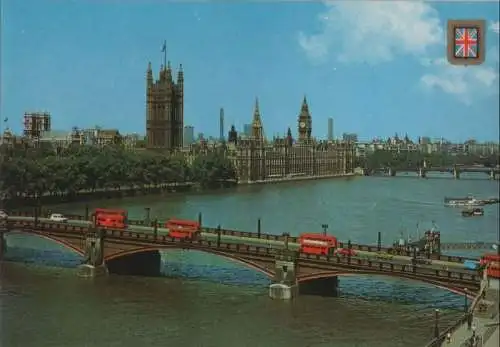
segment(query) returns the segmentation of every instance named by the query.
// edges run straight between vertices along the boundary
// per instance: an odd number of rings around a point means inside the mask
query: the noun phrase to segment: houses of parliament
[[[304,96],[297,120],[298,139],[294,139],[290,127],[285,137],[266,140],[258,99],[256,99],[253,114],[251,137],[241,138],[233,125],[228,133],[227,142],[214,145],[213,148],[223,148],[225,154],[233,163],[236,169],[239,183],[252,183],[299,178],[344,175],[354,172],[355,147],[353,143],[334,141],[319,141],[311,137],[313,121],[307,101]],[[169,63],[160,68],[159,78],[154,81],[151,64],[148,65],[146,80],[146,120],[147,148],[172,151],[193,152],[182,148],[183,142],[183,132],[184,76],[181,64],[177,74],[177,80],[174,81],[171,67]],[[205,144],[206,150],[210,149]]]

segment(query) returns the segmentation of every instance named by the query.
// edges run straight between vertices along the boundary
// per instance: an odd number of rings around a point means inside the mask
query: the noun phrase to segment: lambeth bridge
[[[425,165],[422,167],[418,167],[420,166],[402,168],[392,167],[387,167],[383,169],[375,170],[383,172],[392,177],[396,176],[397,172],[416,172],[418,176],[422,178],[426,178],[428,172],[433,172],[450,173],[455,179],[459,179],[461,174],[466,172],[471,173],[483,173],[488,175],[490,179],[498,179],[500,176],[500,168],[494,168],[474,166],[460,166],[456,165],[452,166],[434,167],[428,167]]]
[[[268,234],[260,232],[247,232],[214,228],[202,228],[199,239],[193,240],[181,240],[168,236],[168,229],[162,228],[160,223],[153,222],[153,227],[145,226],[145,221],[129,221],[128,229],[97,229],[83,216],[71,216],[67,222],[58,223],[26,214],[22,216],[10,216],[0,222],[0,255],[4,254],[7,244],[4,234],[13,232],[29,234],[54,241],[82,256],[86,265],[93,268],[100,268],[113,273],[143,275],[159,274],[161,265],[160,250],[177,249],[188,249],[213,254],[247,266],[268,276],[274,284],[298,285],[299,292],[327,296],[337,294],[338,276],[361,275],[382,275],[423,282],[460,294],[472,296],[479,290],[482,275],[476,270],[465,269],[463,262],[469,258],[434,254],[427,256],[433,259],[429,264],[413,264],[411,253],[403,251],[389,259],[381,259],[378,252],[388,252],[388,248],[377,245],[365,245],[350,243],[339,243],[339,248],[347,248],[356,250],[355,255],[336,256],[306,254],[299,251],[298,238],[286,234],[280,235]]]

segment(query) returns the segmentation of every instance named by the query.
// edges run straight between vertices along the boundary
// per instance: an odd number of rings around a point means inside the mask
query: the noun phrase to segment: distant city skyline
[[[117,128],[124,133],[145,133],[145,78],[148,61],[157,67],[164,62],[161,51],[163,40],[167,40],[167,59],[172,60],[175,74],[178,64],[183,64],[185,73],[185,121],[207,136],[220,137],[220,108],[224,107],[224,137],[233,123],[239,132],[245,124],[251,123],[255,97],[259,97],[263,125],[267,137],[285,133],[289,126],[297,137],[297,121],[303,95],[307,95],[312,117],[312,136],[319,138],[328,138],[328,118],[334,118],[336,138],[343,133],[356,133],[361,141],[407,133],[413,138],[425,136],[459,142],[472,138],[482,141],[499,141],[498,59],[498,3],[363,2],[307,3],[202,3],[108,4],[77,1],[56,4],[45,0],[6,1],[1,2],[4,20],[2,30],[1,117],[15,133],[22,131],[24,111],[47,111],[51,113],[53,129],[92,128],[97,124],[103,128]],[[481,66],[462,68],[451,67],[444,62],[444,32],[448,18],[484,18],[488,23],[486,63]],[[357,42],[343,28],[359,28],[359,21],[370,22],[370,36],[359,32]],[[387,16],[401,21],[398,32],[386,27]],[[301,12],[301,21],[296,21],[297,10]],[[418,33],[411,31],[417,27],[423,29]]]

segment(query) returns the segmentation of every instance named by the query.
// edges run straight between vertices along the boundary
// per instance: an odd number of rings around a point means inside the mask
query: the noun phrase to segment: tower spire
[[[257,96],[255,100],[254,110],[253,119],[253,123],[259,123],[261,126],[261,119],[259,107],[259,101]]]
[[[255,98],[254,114],[254,118],[255,120],[255,116],[259,116],[260,118],[259,103],[258,97]]]
[[[308,112],[308,105],[306,95],[304,95],[301,109],[303,111]]]
[[[184,80],[183,65],[181,64],[180,63],[177,75],[177,84],[180,86],[178,87],[183,87]]]
[[[169,60],[165,68],[165,73],[167,81],[170,83],[171,80],[172,82],[172,73],[171,64]]]
[[[256,97],[255,102],[253,118],[252,125],[252,137],[256,139],[257,140],[262,140],[263,138],[263,129],[261,117],[259,107],[259,102],[258,97]]]

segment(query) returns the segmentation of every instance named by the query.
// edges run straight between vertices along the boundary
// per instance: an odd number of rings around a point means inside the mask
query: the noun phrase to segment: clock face
[[[306,122],[300,122],[299,125],[301,128],[304,128],[306,124],[304,123]]]

